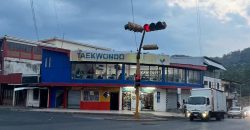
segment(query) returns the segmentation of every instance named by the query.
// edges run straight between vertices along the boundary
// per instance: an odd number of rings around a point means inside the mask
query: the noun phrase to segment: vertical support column
[[[121,112],[122,108],[122,103],[123,99],[122,98],[122,87],[120,87],[119,94],[119,109]]]
[[[121,80],[125,80],[126,76],[125,78],[126,75],[125,74],[125,64],[122,64],[122,73]]]
[[[66,87],[64,90],[63,106],[65,110],[67,107],[67,102],[68,98],[67,100],[68,95],[67,97],[68,93],[68,91]]]
[[[162,68],[162,82],[165,82],[166,80],[165,67],[164,65]]]
[[[188,70],[187,69],[183,70],[185,71],[185,82],[187,85],[188,81]]]
[[[47,108],[50,108],[50,89],[48,88],[47,103]]]
[[[15,104],[15,88],[14,86],[13,93],[13,100],[12,105],[14,108]]]
[[[181,93],[181,88],[177,88],[177,92],[178,96],[177,100],[180,104],[181,107],[182,105],[182,103],[181,98],[182,100]]]

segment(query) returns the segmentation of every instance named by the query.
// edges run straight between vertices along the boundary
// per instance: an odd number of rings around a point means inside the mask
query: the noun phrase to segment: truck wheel
[[[219,113],[217,116],[216,114],[216,119],[217,121],[221,120],[221,115]]]
[[[189,117],[190,121],[193,121],[194,118],[191,116]]]

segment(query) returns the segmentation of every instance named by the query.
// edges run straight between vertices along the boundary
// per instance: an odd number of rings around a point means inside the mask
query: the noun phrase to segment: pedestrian
[[[181,108],[180,107],[180,104],[178,100],[177,102],[177,109]]]

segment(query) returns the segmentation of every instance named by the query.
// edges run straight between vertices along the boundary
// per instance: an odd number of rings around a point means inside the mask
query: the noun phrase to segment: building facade
[[[44,47],[41,70],[41,87],[45,87],[49,88],[49,107],[56,108],[74,108],[86,110],[135,110],[135,98],[134,79],[136,68],[136,53],[94,50],[84,50],[72,51],[64,49],[56,50],[45,48]],[[177,102],[187,101],[188,96],[190,96],[190,88],[201,88],[203,81],[203,71],[206,70],[206,66],[191,65],[193,66],[185,66],[171,65],[170,62],[169,56],[165,55],[147,54],[141,54],[141,77],[140,100],[140,110],[165,111],[177,108]]]

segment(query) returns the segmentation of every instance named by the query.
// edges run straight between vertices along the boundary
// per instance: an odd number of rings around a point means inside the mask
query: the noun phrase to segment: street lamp
[[[143,32],[140,44],[137,52],[136,59],[136,68],[135,83],[135,87],[136,101],[136,105],[135,118],[138,119],[139,119],[139,96],[140,98],[139,89],[141,80],[140,71],[140,60],[141,48],[143,48],[145,50],[154,50],[158,49],[158,46],[155,44],[149,45],[145,45],[142,47],[143,42],[145,34],[145,32],[155,31],[165,29],[167,25],[166,24],[165,22],[157,22],[156,24],[154,23],[149,24],[145,24],[143,28],[141,25],[139,25],[131,22],[127,22],[129,23],[124,26],[125,30],[128,30],[136,32]]]

